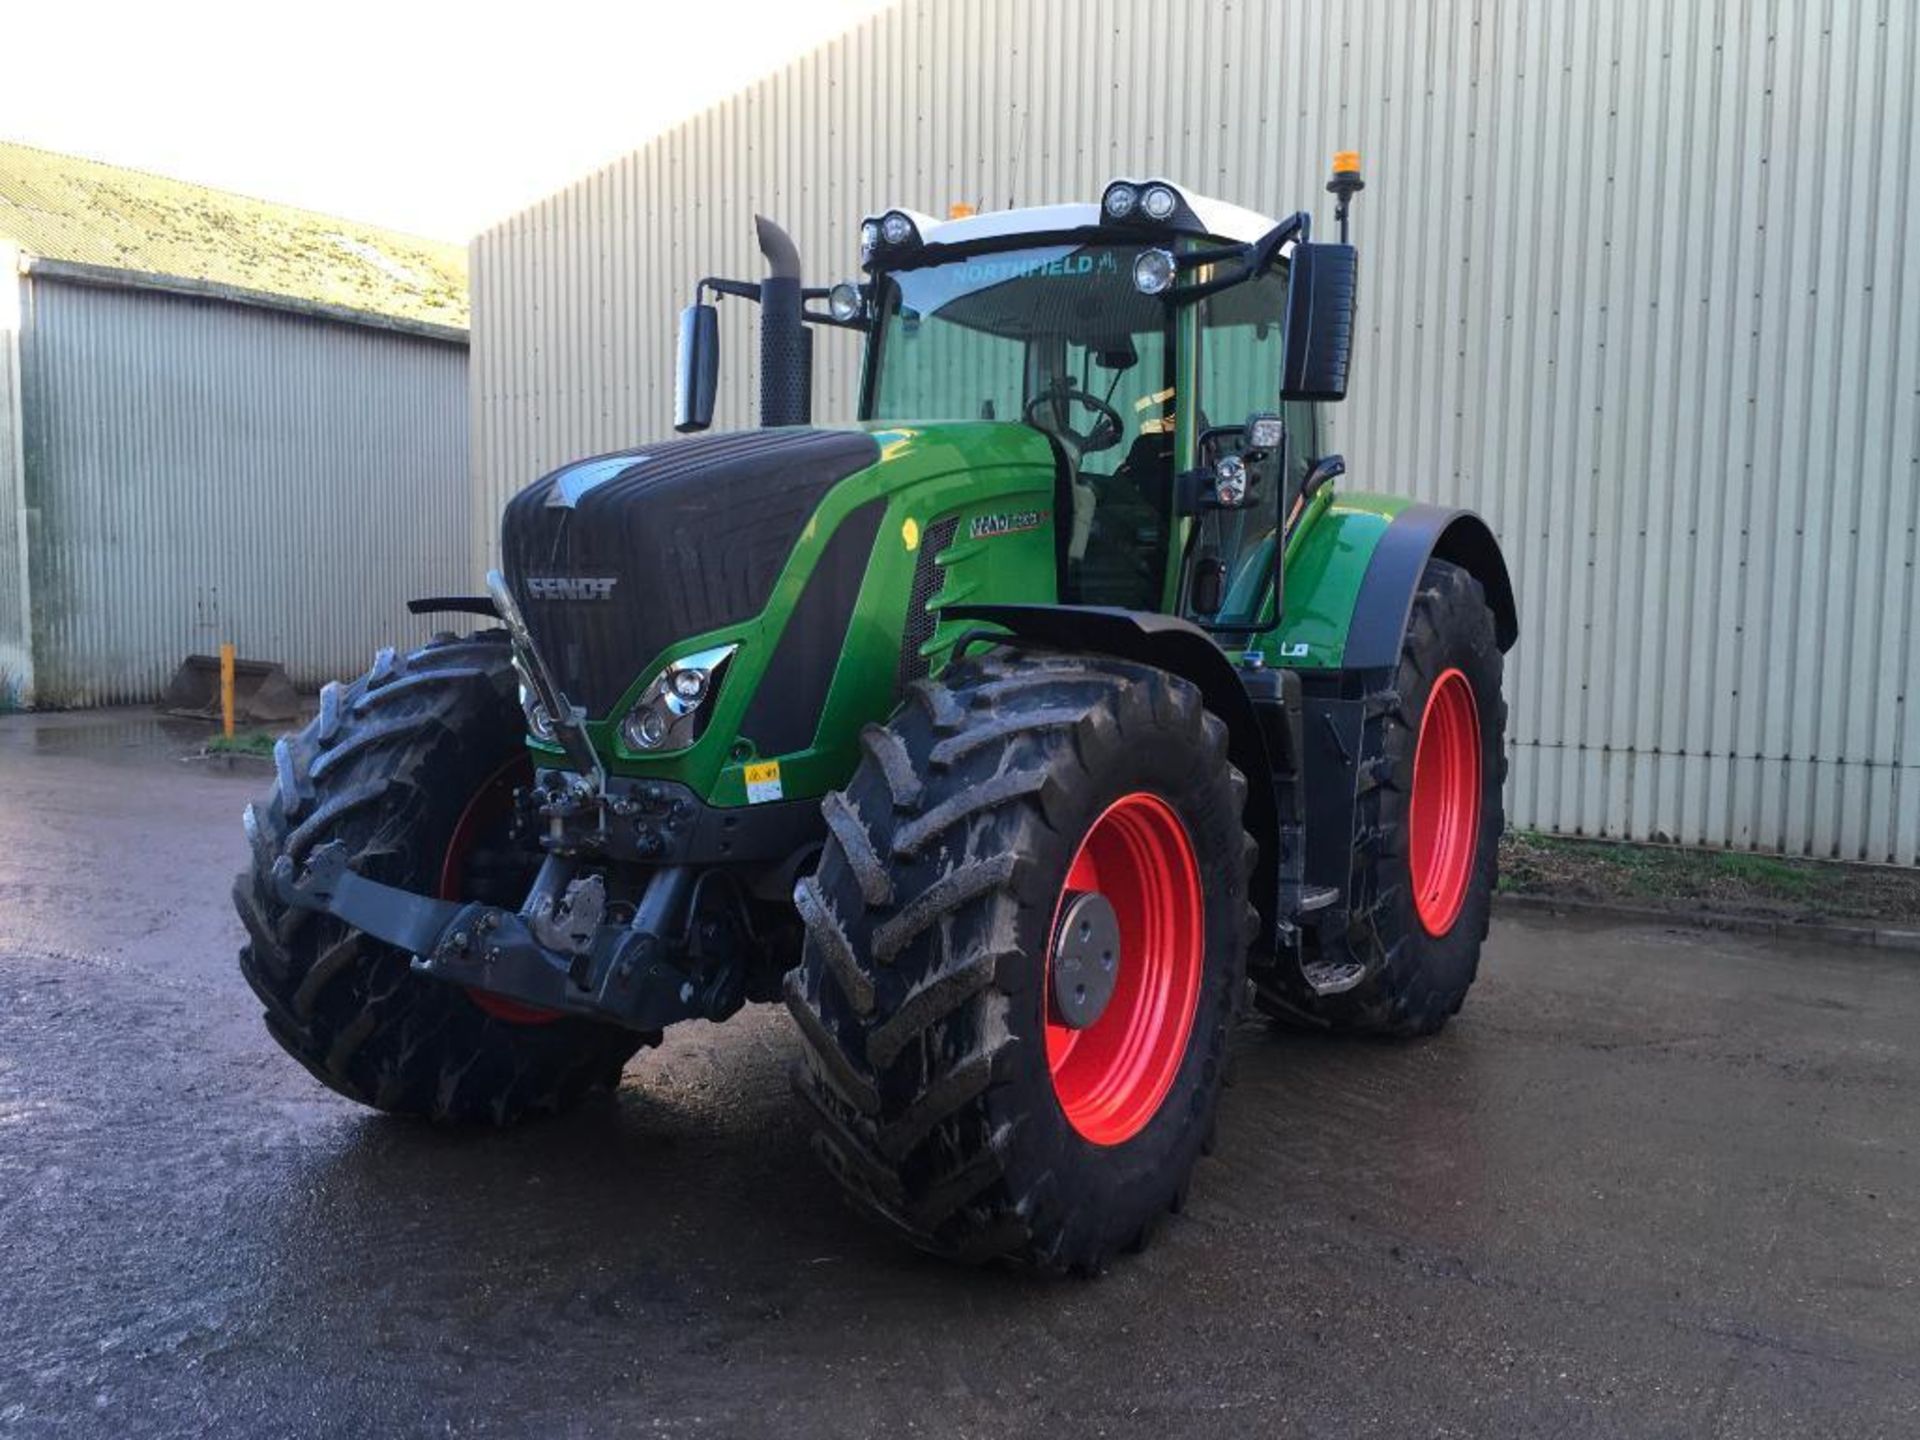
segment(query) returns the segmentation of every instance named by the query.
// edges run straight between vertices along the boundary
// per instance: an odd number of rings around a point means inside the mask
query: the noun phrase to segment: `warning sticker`
[[[745,766],[744,774],[749,804],[781,800],[783,796],[779,761],[768,761]]]

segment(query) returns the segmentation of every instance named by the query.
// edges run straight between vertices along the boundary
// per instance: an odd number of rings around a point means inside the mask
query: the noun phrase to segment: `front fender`
[[[1248,788],[1245,823],[1261,850],[1250,897],[1262,917],[1262,935],[1273,935],[1276,920],[1279,836],[1271,757],[1254,705],[1232,661],[1205,630],[1177,616],[1110,607],[1024,604],[948,606],[941,611],[942,621],[969,620],[1000,626],[1016,637],[1053,649],[1105,655],[1149,665],[1190,680],[1200,691],[1204,704],[1228,726],[1230,762],[1245,776]]]
[[[1272,663],[1305,670],[1375,668],[1396,663],[1409,609],[1428,559],[1439,558],[1458,564],[1480,581],[1494,615],[1496,640],[1504,652],[1518,640],[1518,621],[1511,581],[1502,552],[1488,524],[1472,511],[1361,493],[1340,495],[1289,544],[1284,582],[1285,602],[1280,623],[1262,643]]]

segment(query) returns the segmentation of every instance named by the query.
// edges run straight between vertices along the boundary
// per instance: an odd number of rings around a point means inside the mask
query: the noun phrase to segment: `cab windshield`
[[[1160,602],[1173,471],[1174,362],[1171,307],[1136,290],[1131,277],[1140,245],[1060,243],[984,254],[883,275],[875,299],[875,330],[862,404],[865,419],[885,421],[1022,420],[1054,437],[1066,458],[1073,484],[1067,588],[1078,602],[1152,608]]]
[[[1131,276],[1140,245],[1062,243],[994,252],[883,274],[878,283],[862,410],[868,420],[910,422],[976,419],[1022,421],[1055,437],[1071,475],[1072,510],[1063,598],[1075,603],[1158,609],[1162,604],[1174,515],[1175,307],[1137,290]],[[1198,301],[1199,351],[1195,416],[1203,466],[1239,445],[1239,426],[1249,414],[1277,409],[1287,285],[1285,264]],[[1217,629],[1253,630],[1272,614],[1274,553],[1283,495],[1293,489],[1315,445],[1310,406],[1284,406],[1289,436],[1287,474],[1274,462],[1254,468],[1246,507],[1199,516],[1188,537],[1183,572],[1204,562],[1218,577],[1216,608],[1201,610],[1190,587],[1180,596],[1180,612]]]

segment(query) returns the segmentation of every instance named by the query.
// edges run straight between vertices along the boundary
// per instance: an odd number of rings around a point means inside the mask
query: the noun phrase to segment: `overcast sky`
[[[648,137],[886,7],[887,0],[641,0],[619,5],[560,0],[497,6],[330,0],[326,3],[124,3],[109,0],[84,6],[12,5],[0,26],[0,136],[455,242],[644,142]]]

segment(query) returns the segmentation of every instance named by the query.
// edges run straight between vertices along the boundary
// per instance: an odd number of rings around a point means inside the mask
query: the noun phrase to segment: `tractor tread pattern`
[[[383,648],[366,676],[323,688],[317,713],[306,727],[276,743],[274,789],[245,813],[250,863],[234,880],[233,898],[247,936],[238,957],[241,972],[263,1005],[268,1030],[316,1079],[342,1094],[376,1108],[443,1121],[497,1123],[565,1108],[612,1081],[643,1037],[609,1026],[571,1019],[521,1026],[488,1015],[460,988],[413,974],[410,957],[325,915],[284,904],[273,883],[276,862],[302,863],[318,843],[342,841],[354,872],[419,891],[438,885],[438,856],[421,853],[420,827],[463,801],[517,747],[521,729],[509,650],[502,632],[471,638],[440,637],[410,654]]]
[[[1123,743],[1129,723],[1158,712],[1189,726],[1193,751],[1229,774],[1234,802],[1244,799],[1245,781],[1226,764],[1226,731],[1187,682],[1149,667],[1116,660],[994,650],[911,685],[890,726],[868,726],[861,738],[865,761],[830,804],[829,840],[819,868],[795,887],[806,934],[805,957],[785,983],[805,1055],[792,1076],[814,1123],[813,1147],[855,1202],[887,1220],[923,1249],[968,1262],[1007,1257],[1057,1271],[1091,1272],[1109,1258],[1037,1228],[1035,1215],[1051,1182],[1015,1194],[1005,1164],[1021,1122],[994,1119],[984,1102],[1013,1054],[1007,1007],[1037,978],[1012,941],[1010,915],[1034,883],[1022,858],[1050,825],[1052,778],[1065,765],[1090,770]],[[1243,833],[1236,893],[1245,899],[1257,848]],[[865,871],[868,855],[891,858],[890,882],[884,893]],[[1184,1199],[1184,1179],[1163,1197],[1162,1211]],[[1226,1024],[1209,1041],[1224,1055]]]

